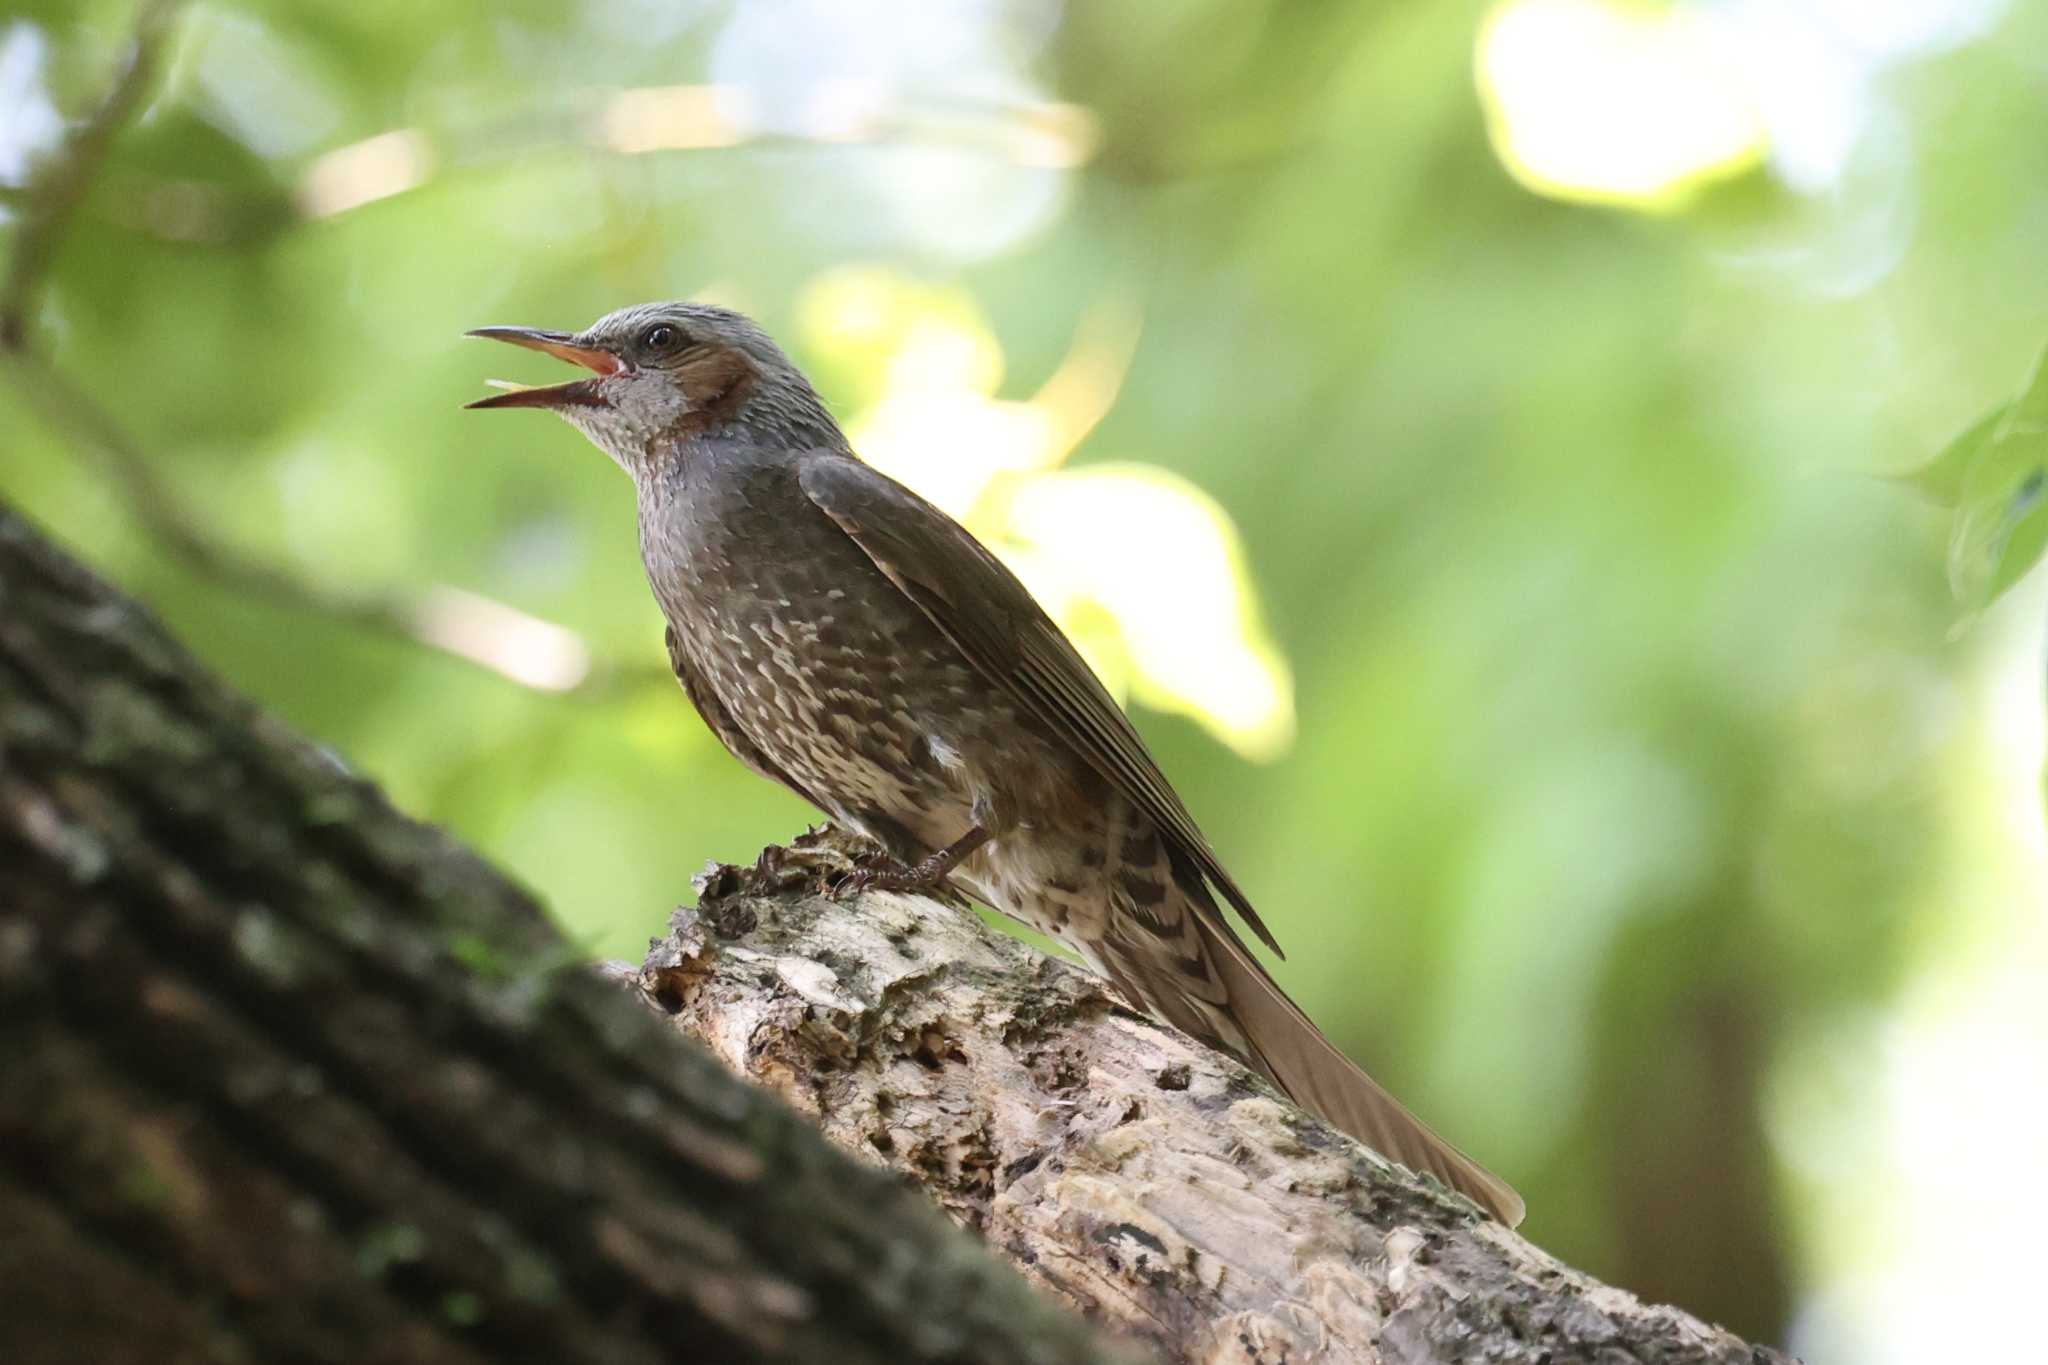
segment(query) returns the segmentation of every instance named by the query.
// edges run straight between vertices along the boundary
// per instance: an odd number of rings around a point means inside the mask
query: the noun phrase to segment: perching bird
[[[667,652],[685,691],[717,738],[741,761],[872,840],[895,862],[866,881],[905,890],[952,879],[995,908],[1073,948],[1140,1008],[1240,1060],[1383,1155],[1436,1176],[1512,1226],[1524,1210],[1514,1190],[1435,1135],[1334,1047],[1277,986],[1232,929],[1211,893],[1220,893],[1267,946],[1280,950],[1114,701],[1063,634],[1004,565],[944,512],[859,460],[813,387],[758,325],[724,308],[672,302],[621,309],[576,335],[502,326],[471,332],[582,364],[593,376],[546,387],[514,387],[469,406],[548,408],[574,424],[634,480],[644,569],[667,622]]]

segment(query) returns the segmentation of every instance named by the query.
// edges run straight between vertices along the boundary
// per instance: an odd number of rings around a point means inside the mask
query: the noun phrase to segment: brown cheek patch
[[[691,410],[681,423],[685,432],[696,433],[721,425],[736,414],[758,379],[754,366],[745,356],[729,347],[701,347],[685,357],[676,372],[679,385],[691,404]]]

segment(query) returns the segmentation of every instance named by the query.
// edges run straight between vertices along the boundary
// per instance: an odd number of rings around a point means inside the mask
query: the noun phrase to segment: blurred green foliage
[[[742,860],[812,816],[728,759],[660,676],[660,621],[641,580],[627,486],[560,424],[458,411],[504,358],[456,338],[481,323],[575,327],[622,303],[702,293],[748,309],[788,340],[845,412],[875,400],[878,369],[808,351],[796,321],[808,282],[851,263],[965,292],[1004,351],[1004,395],[1024,396],[1055,370],[1089,307],[1124,299],[1143,320],[1128,375],[1073,465],[1142,460],[1193,480],[1235,519],[1267,629],[1293,670],[1299,740],[1278,762],[1250,766],[1184,718],[1137,715],[1166,769],[1292,955],[1276,974],[1339,1042],[1528,1196],[1532,1237],[1604,1277],[1776,1341],[1801,1322],[1815,1360],[1875,1329],[1836,1300],[1871,1245],[1861,1194],[1885,1169],[1874,1036],[1958,939],[1993,941],[2030,908],[1993,839],[1988,682],[2038,643],[2039,593],[2014,592],[1980,630],[1952,640],[1940,514],[1887,482],[2009,392],[2048,320],[2041,7],[2015,6],[1977,38],[1901,58],[1870,79],[1876,113],[1826,189],[1795,193],[1765,164],[1650,214],[1540,199],[1502,170],[1473,83],[1480,3],[959,3],[902,26],[861,5],[211,0],[184,15],[155,98],[119,139],[57,258],[35,325],[53,364],[120,423],[197,528],[338,600],[456,586],[574,630],[610,681],[551,695],[308,604],[265,598],[197,569],[138,518],[132,481],[0,389],[0,490],[149,602],[227,677],[531,883],[593,952],[634,956],[707,858]],[[2013,585],[2047,537],[2038,381],[1935,466],[1960,509],[1952,574],[1972,608]],[[95,101],[133,21],[128,0],[21,0],[0,24],[0,114],[33,162],[36,100],[75,118]],[[752,93],[701,145],[630,150],[608,121],[619,89],[709,83]],[[356,164],[332,154],[398,132]]]

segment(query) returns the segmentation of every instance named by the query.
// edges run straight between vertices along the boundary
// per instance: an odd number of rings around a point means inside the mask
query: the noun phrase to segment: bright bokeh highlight
[[[1056,615],[1084,620],[1098,612],[1114,624],[1126,658],[1132,693],[1144,705],[1192,717],[1250,759],[1269,760],[1282,755],[1295,737],[1291,672],[1260,625],[1237,530],[1223,509],[1189,481],[1155,465],[1122,464],[1051,473],[1020,486],[1010,506],[1006,535],[1030,550],[1023,571],[1034,590]]]
[[[958,518],[1012,564],[1115,692],[1155,708],[1189,716],[1248,759],[1271,760],[1284,752],[1294,736],[1292,681],[1284,657],[1260,626],[1238,535],[1224,510],[1188,480],[1146,463],[1063,471],[1061,467],[1113,401],[1136,336],[1135,320],[1111,306],[1085,322],[1067,358],[1032,397],[1018,401],[995,397],[1004,377],[1004,353],[969,297],[956,291],[913,283],[883,269],[833,271],[812,284],[799,309],[807,342],[866,376],[874,396],[848,420],[848,433],[863,457]]]
[[[1490,15],[1478,38],[1477,75],[1497,150],[1508,168],[1529,187],[1560,197],[1652,206],[1670,204],[1705,182],[1739,173],[1757,162],[1765,148],[1765,131],[1744,84],[1709,30],[1689,9],[1663,11],[1607,0],[1509,0]]]

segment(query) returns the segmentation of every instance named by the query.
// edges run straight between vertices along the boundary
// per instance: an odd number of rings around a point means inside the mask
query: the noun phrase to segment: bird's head
[[[633,306],[609,314],[576,334],[503,326],[478,328],[467,334],[540,351],[591,370],[590,376],[542,387],[505,385],[502,392],[467,404],[472,408],[542,407],[563,416],[637,479],[679,459],[707,437],[731,436],[801,448],[844,444],[835,423],[804,376],[755,322],[731,310],[697,303],[675,302]]]

